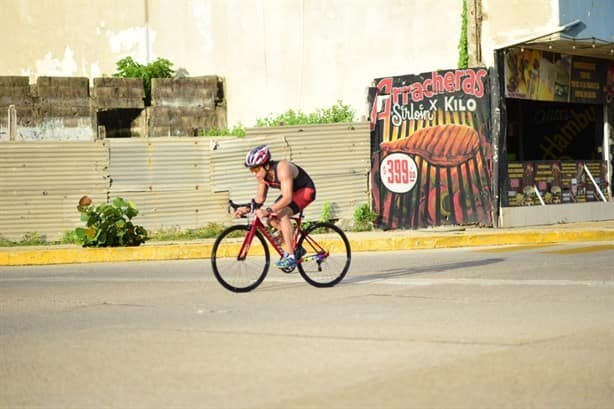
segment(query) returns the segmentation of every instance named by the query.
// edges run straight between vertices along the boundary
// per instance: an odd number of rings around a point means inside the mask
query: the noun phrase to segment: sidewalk
[[[610,221],[573,223],[521,228],[498,229],[473,227],[439,227],[416,230],[405,230],[362,232],[347,232],[353,252],[404,250],[483,246],[520,245],[548,243],[595,241],[614,241],[614,220]],[[169,260],[210,258],[214,239],[181,242],[150,242],[138,247],[104,248],[84,248],[74,245],[41,246],[0,248],[0,266],[38,265],[80,263]]]

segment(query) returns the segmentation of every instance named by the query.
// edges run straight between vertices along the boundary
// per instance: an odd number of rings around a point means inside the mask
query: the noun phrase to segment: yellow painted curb
[[[473,234],[466,232],[424,235],[420,234],[396,235],[358,238],[348,237],[353,252],[383,251],[463,247],[531,244],[614,240],[614,230],[560,230],[558,231],[529,231],[478,233]],[[161,245],[145,245],[138,247],[98,248],[83,248],[79,247],[59,248],[50,247],[29,249],[25,247],[0,249],[0,266],[13,266],[59,264],[109,262],[150,261],[192,259],[205,259],[210,258],[213,242],[209,243],[188,243]]]
[[[147,245],[137,247],[93,248],[53,248],[37,249],[13,248],[9,251],[0,251],[0,265],[8,266],[83,263],[110,262],[149,261],[210,258],[212,243],[199,244]]]
[[[553,231],[549,232],[531,231],[518,232],[463,234],[446,234],[419,236],[399,236],[367,240],[350,240],[352,250],[356,252],[373,251],[428,249],[485,246],[513,245],[526,244],[554,243],[592,241],[601,241],[614,240],[614,230],[598,231]]]

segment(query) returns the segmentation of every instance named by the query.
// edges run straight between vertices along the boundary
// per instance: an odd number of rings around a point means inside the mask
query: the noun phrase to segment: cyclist
[[[252,200],[255,209],[255,215],[261,219],[268,218],[270,224],[281,232],[283,240],[283,247],[284,253],[282,257],[276,264],[280,269],[291,269],[296,266],[296,259],[303,255],[294,255],[293,244],[293,228],[290,217],[301,211],[308,205],[315,200],[316,190],[314,182],[302,168],[287,160],[273,161],[268,146],[260,145],[249,151],[244,163],[256,177],[258,184],[256,195]],[[266,209],[262,208],[267,196],[269,187],[280,189],[281,193],[272,205]],[[249,212],[249,207],[238,208],[233,216],[239,217]]]

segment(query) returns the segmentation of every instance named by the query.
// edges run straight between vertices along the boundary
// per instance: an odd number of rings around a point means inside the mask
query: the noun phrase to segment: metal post
[[[610,147],[613,141],[614,135],[612,135],[611,130],[612,125],[609,121],[608,108],[607,102],[604,106],[604,116],[603,149],[603,160],[605,160],[607,164],[607,172],[606,176],[608,197],[612,198],[611,178],[612,176],[612,159],[610,151]]]
[[[15,141],[16,139],[16,126],[17,118],[15,105],[10,105],[8,109],[8,126],[9,140],[11,141]]]
[[[602,192],[591,173],[585,163],[584,165],[584,169],[586,173],[589,177],[593,185],[599,194],[599,195],[604,202],[607,201]]]
[[[534,187],[533,185],[534,191],[540,202],[541,206],[545,206],[545,203],[541,195],[539,190],[535,184]]]
[[[97,139],[100,140],[105,140],[106,138],[106,127],[101,125],[99,125],[97,129]]]

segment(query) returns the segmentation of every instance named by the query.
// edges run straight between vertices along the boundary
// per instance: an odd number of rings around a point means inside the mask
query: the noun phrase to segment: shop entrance
[[[608,198],[607,163],[603,158],[603,136],[604,122],[602,105],[582,103],[569,103],[508,98],[506,102],[507,114],[505,185],[502,203],[507,207],[575,203],[603,201]]]
[[[516,99],[507,99],[506,103],[508,114],[508,125],[506,147],[508,161],[517,161],[602,160],[603,128],[603,105],[587,104],[547,102]]]

